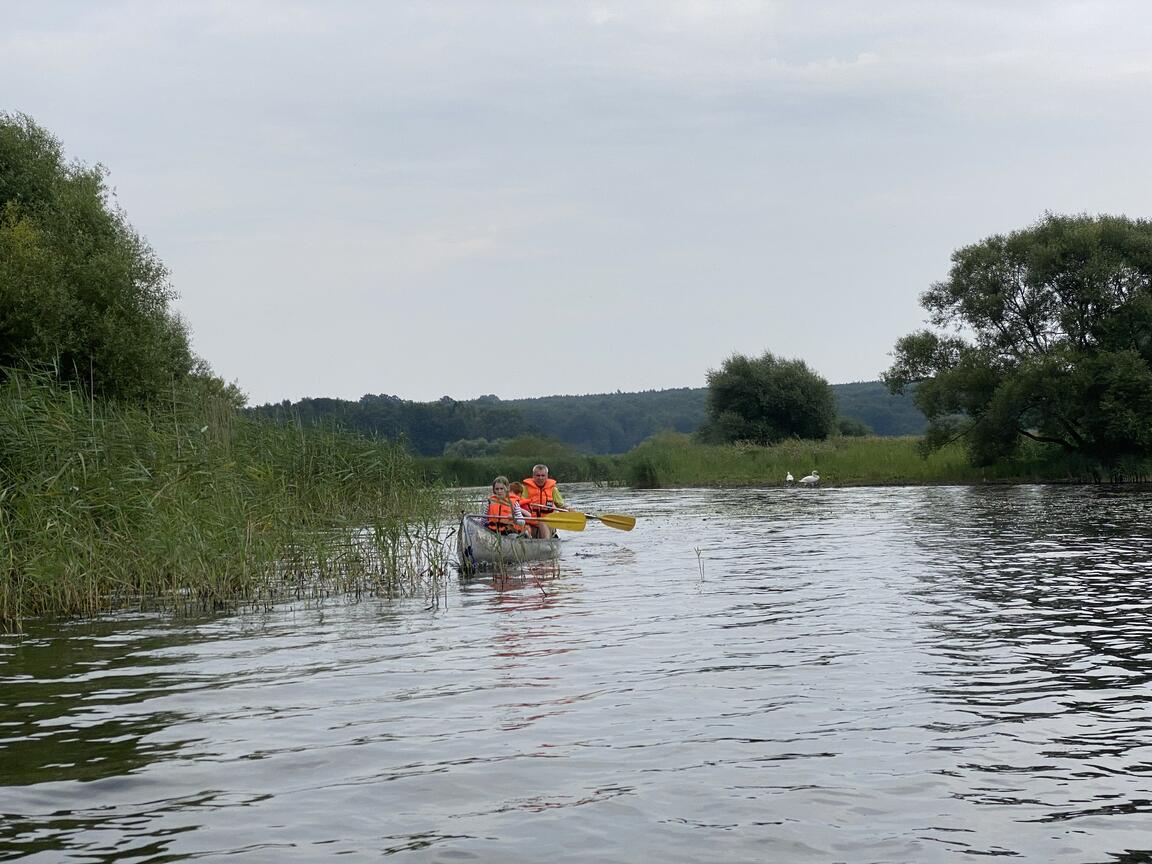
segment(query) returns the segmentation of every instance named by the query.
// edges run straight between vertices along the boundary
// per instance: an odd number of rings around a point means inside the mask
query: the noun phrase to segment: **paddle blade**
[[[570,511],[553,511],[534,518],[557,530],[583,531],[586,526],[587,517],[582,513]]]
[[[630,531],[636,526],[636,518],[632,516],[620,514],[605,514],[597,515],[587,514],[589,518],[596,519],[606,526],[619,530]]]

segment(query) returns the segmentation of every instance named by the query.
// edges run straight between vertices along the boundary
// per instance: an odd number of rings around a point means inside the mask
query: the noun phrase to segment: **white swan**
[[[795,484],[795,479],[789,470],[786,475],[785,481],[786,485],[791,486]]]
[[[818,471],[813,470],[812,473],[800,479],[799,483],[804,486],[811,487],[818,485],[820,481],[820,476]]]

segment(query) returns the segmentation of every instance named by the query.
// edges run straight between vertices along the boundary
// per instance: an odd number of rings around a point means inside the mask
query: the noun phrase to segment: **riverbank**
[[[814,470],[819,472],[824,486],[975,485],[990,483],[1086,483],[1148,480],[1152,470],[1148,465],[1124,464],[1110,473],[1089,462],[1068,458],[1054,448],[1028,442],[1015,459],[984,467],[971,466],[959,442],[925,455],[919,437],[836,437],[821,441],[789,440],[770,447],[739,444],[710,446],[696,443],[688,436],[670,433],[653,437],[626,454],[601,456],[559,455],[547,459],[552,475],[562,482],[593,482],[647,488],[693,487],[711,488],[784,486],[789,473],[797,479]],[[531,460],[523,457],[485,457],[481,458],[429,458],[417,460],[426,481],[452,486],[485,486],[497,475],[519,477],[529,470]]]
[[[17,628],[26,617],[92,615],[111,610],[156,607],[201,610],[242,603],[269,604],[288,597],[358,594],[438,596],[447,569],[444,488],[488,485],[494,476],[524,477],[536,459],[529,456],[417,459],[401,446],[323,427],[272,423],[243,416],[224,400],[193,393],[174,394],[171,405],[146,409],[91,399],[44,376],[12,372],[0,391],[0,628]],[[958,443],[924,457],[918,438],[842,437],[819,441],[787,441],[772,447],[697,445],[687,435],[658,435],[624,455],[547,454],[543,457],[561,483],[587,482],[642,488],[698,487],[703,488],[775,487],[816,469],[824,486],[975,485],[994,483],[1080,483],[1148,479],[1148,465],[1122,466],[1119,474],[1105,475],[1092,465],[1073,463],[1041,445],[1026,446],[1015,460],[984,468],[971,467]]]
[[[813,471],[819,472],[822,486],[968,485],[991,483],[1087,483],[1113,479],[1147,479],[1149,466],[1122,466],[1118,476],[1105,475],[1098,466],[1068,458],[1049,446],[1032,444],[1022,447],[1017,458],[989,466],[971,466],[959,442],[925,455],[919,437],[836,437],[821,441],[789,440],[768,448],[750,445],[700,445],[683,436],[671,434],[648,440],[621,459],[621,479],[629,485],[647,488],[683,486],[712,487],[783,486],[789,473],[798,478]]]
[[[0,391],[0,628],[18,628],[24,618],[46,616],[88,616],[115,609],[155,607],[201,610],[236,603],[269,603],[283,597],[358,592],[394,595],[435,592],[447,566],[439,536],[443,506],[440,490],[428,487],[404,448],[329,429],[263,422],[240,416],[226,401],[192,393],[176,393],[170,406],[145,408],[92,399],[45,376],[10,372]]]

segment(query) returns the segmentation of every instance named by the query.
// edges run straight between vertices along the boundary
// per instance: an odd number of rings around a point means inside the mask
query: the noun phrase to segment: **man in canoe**
[[[524,490],[521,504],[527,504],[529,515],[539,515],[565,508],[565,502],[557,487],[556,480],[549,478],[549,468],[543,464],[533,465],[532,475],[523,481]],[[549,526],[537,520],[528,519],[528,523],[534,536],[544,539],[550,538],[554,532]]]

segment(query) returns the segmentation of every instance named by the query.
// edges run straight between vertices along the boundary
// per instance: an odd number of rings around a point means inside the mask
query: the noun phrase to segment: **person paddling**
[[[537,516],[565,508],[565,502],[557,487],[556,481],[549,477],[549,468],[543,464],[533,465],[532,476],[523,480],[524,492],[523,500],[527,505],[530,516]],[[538,520],[529,519],[529,524],[534,535],[543,539],[551,538],[553,531],[549,526]]]
[[[507,478],[502,475],[496,477],[492,484],[492,493],[489,497],[486,515],[488,519],[487,524],[488,528],[502,534],[515,534],[527,530],[526,518],[520,506],[519,499],[509,496],[509,483]]]

